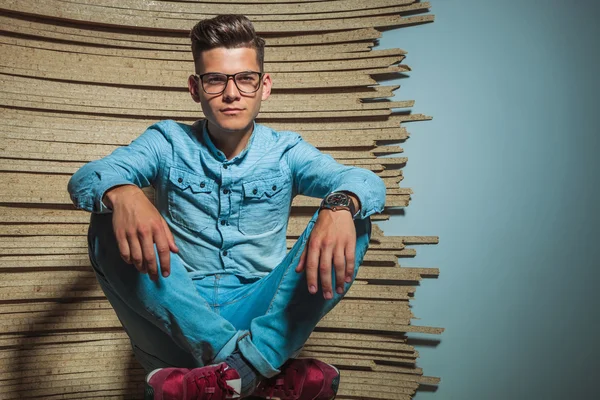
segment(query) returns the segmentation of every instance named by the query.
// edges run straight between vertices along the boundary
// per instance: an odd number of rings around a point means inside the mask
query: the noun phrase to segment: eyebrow
[[[228,74],[224,72],[211,71],[203,73],[204,74],[197,73],[197,75],[214,74],[229,75],[233,75],[239,73],[247,72],[260,73],[259,71],[251,70],[244,70],[232,74]]]

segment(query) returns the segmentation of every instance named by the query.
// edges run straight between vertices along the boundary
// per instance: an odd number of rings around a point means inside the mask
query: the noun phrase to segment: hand
[[[132,185],[126,185],[113,188],[106,192],[103,199],[104,203],[113,210],[113,228],[121,256],[126,263],[133,264],[140,273],[148,273],[153,282],[158,280],[158,268],[154,248],[155,242],[159,257],[162,276],[167,277],[170,273],[170,252],[179,252],[173,236],[166,222],[155,207],[147,198],[139,187]]]
[[[335,269],[335,276],[336,292],[341,295],[344,291],[345,283],[351,283],[354,272],[356,240],[355,226],[350,212],[345,210],[334,211],[327,209],[321,209],[315,224],[296,268],[296,272],[306,271],[308,289],[311,294],[317,293],[318,277],[320,277],[324,299],[333,299],[332,282],[332,265]]]

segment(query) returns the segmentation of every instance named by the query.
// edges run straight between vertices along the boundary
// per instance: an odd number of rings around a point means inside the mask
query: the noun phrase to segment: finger
[[[163,225],[164,232],[165,232],[168,243],[169,248],[171,252],[177,253],[179,250],[176,244],[175,243],[174,237],[167,223],[164,218],[160,217]]]
[[[351,283],[354,276],[355,264],[356,240],[354,239],[346,246],[345,255],[346,263],[345,268],[346,266],[345,277],[345,283]]]
[[[341,248],[335,250],[333,256],[333,262],[335,270],[335,274],[336,292],[339,294],[343,294],[344,292],[346,268],[346,261],[343,247],[339,247]]]
[[[136,269],[141,273],[146,273],[147,271],[143,263],[142,252],[138,237],[135,233],[131,233],[127,235],[128,243],[130,251],[130,257],[131,263],[133,263]]]
[[[300,259],[296,268],[295,271],[298,273],[302,272],[304,270],[304,266],[306,258],[307,250],[307,246],[305,246],[301,255]]]
[[[320,249],[318,245],[312,243],[316,242],[312,241],[308,243],[308,248],[306,256],[306,264],[305,269],[308,289],[311,294],[315,294],[317,292],[318,282],[319,255]]]
[[[158,271],[155,252],[154,251],[154,245],[153,238],[152,234],[146,231],[139,232],[140,243],[143,255],[143,259],[147,267],[147,271],[151,280],[156,281],[158,278]]]
[[[145,274],[146,273],[148,272],[148,266],[145,260],[142,260],[142,268]]]
[[[321,249],[319,264],[319,273],[321,281],[321,286],[323,293],[324,299],[329,299],[333,298],[332,283],[332,269],[333,259],[331,250],[329,248]]]
[[[156,233],[154,238],[156,245],[156,249],[158,253],[159,262],[160,266],[160,271],[163,277],[168,277],[170,274],[170,247],[167,236],[161,226]]]
[[[120,232],[115,232],[115,237],[117,241],[118,246],[121,258],[128,264],[132,264],[132,262],[130,256],[130,250],[126,235],[124,231],[118,231]]]

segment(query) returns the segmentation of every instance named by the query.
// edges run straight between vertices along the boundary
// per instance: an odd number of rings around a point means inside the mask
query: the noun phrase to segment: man
[[[383,210],[386,189],[381,179],[369,170],[344,166],[318,151],[294,132],[278,132],[254,122],[262,103],[271,94],[272,78],[263,71],[264,40],[257,36],[248,18],[237,15],[223,15],[199,22],[190,32],[196,72],[187,82],[193,101],[200,103],[206,118],[190,126],[164,120],[148,128],[139,138],[102,159],[86,164],[72,176],[68,188],[75,206],[93,212],[88,237],[90,259],[101,286],[130,337],[134,353],[148,373],[146,398],[167,399],[215,399],[254,396],[287,399],[329,399],[335,397],[340,372],[334,367],[313,359],[295,359],[319,320],[339,302],[349,288],[367,249],[370,233],[369,215]],[[325,199],[292,249],[286,255],[286,230],[293,196],[301,194]],[[154,186],[156,208],[144,195],[140,187]]]

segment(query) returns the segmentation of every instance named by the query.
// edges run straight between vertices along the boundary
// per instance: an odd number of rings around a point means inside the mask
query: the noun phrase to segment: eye
[[[238,75],[238,80],[244,82],[253,82],[257,80],[257,76],[254,74],[240,74],[242,75]]]
[[[226,76],[220,75],[208,75],[204,76],[204,82],[213,85],[223,84],[226,80]]]

